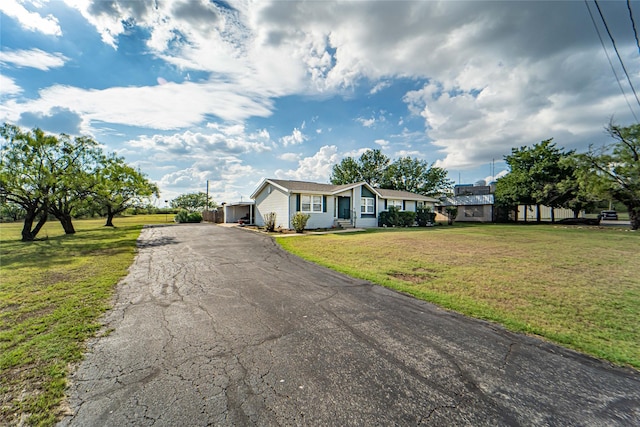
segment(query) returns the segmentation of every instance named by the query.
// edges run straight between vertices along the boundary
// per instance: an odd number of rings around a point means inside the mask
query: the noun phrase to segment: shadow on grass
[[[94,254],[99,255],[107,253],[115,254],[135,249],[137,236],[136,231],[140,230],[141,226],[128,226],[116,229],[107,228],[79,230],[74,234],[68,235],[61,235],[43,238],[30,242],[23,242],[19,240],[4,241],[0,242],[0,248],[1,264],[3,268],[13,267],[38,268],[47,268],[68,263],[71,258],[79,256],[86,256]]]

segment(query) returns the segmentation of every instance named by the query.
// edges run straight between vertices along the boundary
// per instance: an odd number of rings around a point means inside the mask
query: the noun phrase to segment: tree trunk
[[[539,223],[541,222],[541,211],[540,204],[536,204],[536,222]]]
[[[105,225],[107,227],[114,227],[113,223],[113,219],[115,215],[115,213],[111,208],[111,206],[107,206],[107,219]]]
[[[528,220],[528,205],[524,205],[524,222],[526,223]]]
[[[555,223],[555,212],[553,207],[551,207],[551,222],[554,223]]]
[[[40,214],[40,217],[35,227],[32,230],[33,223],[38,215],[38,211],[32,212],[27,211],[24,222],[22,233],[22,241],[34,241],[37,235],[46,222],[47,220],[47,209],[39,210]]]
[[[638,230],[640,227],[640,206],[636,207],[629,207],[628,205],[628,210],[630,222],[631,230]]]
[[[32,233],[31,229],[36,215],[34,212],[27,212],[24,221],[22,232],[22,241],[33,241],[35,237]]]
[[[72,223],[72,220],[71,215],[64,214],[66,215],[62,215],[57,218],[60,222],[65,232],[65,234],[73,234],[76,232],[74,227]]]
[[[576,219],[579,217],[580,210],[578,209],[573,209],[573,218]]]

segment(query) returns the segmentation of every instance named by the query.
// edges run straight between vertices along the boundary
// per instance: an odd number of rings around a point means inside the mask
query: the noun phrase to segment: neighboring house
[[[464,184],[454,186],[454,196],[441,198],[435,212],[446,215],[446,206],[457,206],[458,212],[455,221],[460,222],[493,222],[497,220],[497,213],[495,207],[494,193],[495,191],[495,182],[486,185],[482,179],[474,184]],[[536,221],[536,205],[526,206],[522,205],[518,207],[518,221]],[[553,208],[555,219],[573,218],[573,211],[567,209]],[[540,219],[546,221],[551,219],[551,208],[547,206],[540,206]]]
[[[446,206],[457,206],[458,212],[455,221],[470,222],[491,222],[495,220],[494,201],[495,182],[490,185],[486,185],[484,181],[478,181],[475,185],[468,184],[456,185],[454,188],[454,195],[451,197],[442,198],[436,211],[446,216]]]
[[[494,194],[488,194],[484,195],[471,195],[448,197],[442,199],[436,211],[446,216],[446,206],[457,206],[458,212],[455,221],[470,222],[490,222],[494,221]]]
[[[291,219],[297,211],[311,215],[306,225],[308,229],[329,228],[339,225],[369,228],[378,226],[378,215],[390,206],[395,206],[403,210],[414,211],[423,206],[433,209],[439,200],[410,192],[375,188],[364,182],[342,185],[337,185],[300,181],[264,179],[251,196],[255,203],[255,225],[264,226],[264,216],[273,211],[276,215],[276,227],[292,229]]]

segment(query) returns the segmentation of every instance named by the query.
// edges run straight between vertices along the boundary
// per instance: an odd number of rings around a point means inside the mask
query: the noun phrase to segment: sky
[[[160,187],[161,197],[152,202],[159,206],[181,194],[207,190],[216,203],[246,201],[264,177],[329,183],[332,167],[347,156],[358,157],[368,149],[379,149],[392,160],[407,155],[446,169],[457,184],[489,180],[506,174],[504,159],[513,147],[530,146],[552,137],[559,148],[582,151],[611,142],[604,129],[612,119],[621,126],[639,122],[640,104],[633,88],[640,90],[640,50],[634,26],[640,30],[640,2],[612,1],[442,1],[334,1],[89,0],[0,0],[0,121],[28,128],[38,127],[53,134],[88,135],[144,173]],[[606,28],[614,39],[624,70],[614,50]]]

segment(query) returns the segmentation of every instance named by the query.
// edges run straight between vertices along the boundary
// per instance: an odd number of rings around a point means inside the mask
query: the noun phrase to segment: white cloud
[[[300,158],[300,154],[294,153],[284,153],[278,156],[279,159],[291,162],[298,161]]]
[[[339,162],[339,157],[337,153],[337,147],[334,145],[324,145],[317,153],[312,156],[301,159],[298,164],[298,168],[294,170],[278,170],[274,173],[278,179],[290,179],[321,182],[328,182],[329,178],[331,174],[333,165]]]
[[[144,136],[136,140],[129,141],[128,145],[143,150],[148,154],[155,153],[165,159],[170,159],[174,156],[180,156],[184,158],[200,159],[213,156],[218,158],[221,153],[226,156],[235,156],[245,153],[270,151],[271,147],[265,145],[268,141],[263,133],[245,134],[244,129],[239,133],[237,126],[220,127],[216,133],[205,133],[188,131],[171,135],[155,135],[151,137]]]
[[[1,74],[0,75],[0,98],[9,95],[16,95],[22,92],[22,88],[17,85],[14,80]]]
[[[378,139],[373,142],[380,146],[384,148],[389,146],[389,141],[384,139]]]
[[[15,0],[2,0],[0,3],[0,12],[14,19],[25,29],[31,31],[37,31],[47,35],[60,36],[62,35],[62,31],[59,25],[57,18],[52,15],[43,16],[39,13],[30,11],[24,6],[23,2]],[[38,3],[31,3],[33,6],[37,7]]]
[[[27,67],[34,68],[45,71],[64,66],[68,58],[60,53],[50,53],[37,49],[33,49],[29,50],[18,50],[14,51],[10,50],[4,50],[0,52],[0,62],[13,64],[14,66],[21,67]]]
[[[194,168],[185,169],[170,173],[163,176],[159,183],[162,187],[180,189],[184,189],[201,188],[206,181],[207,173],[203,171],[200,171]]]
[[[284,146],[295,145],[300,144],[307,140],[308,138],[306,135],[302,133],[300,129],[294,128],[291,135],[284,136],[280,139]]]
[[[225,120],[236,121],[255,116],[268,117],[271,113],[271,101],[263,94],[244,91],[231,84],[223,82],[209,82],[200,84],[189,82],[178,84],[173,82],[157,86],[135,87],[116,87],[100,90],[89,90],[66,86],[53,86],[40,91],[38,99],[19,103],[15,102],[8,106],[12,112],[7,119],[17,121],[21,113],[26,112],[48,114],[53,107],[65,108],[79,113],[87,120],[136,126],[164,130],[188,127],[201,123],[207,114],[213,114]]]
[[[360,122],[363,126],[368,128],[373,126],[376,122],[376,119],[372,117],[373,118],[368,119],[362,118],[357,118],[356,121]]]
[[[371,89],[369,93],[372,95],[377,93],[391,86],[392,85],[391,81],[385,80],[387,81],[382,81],[378,83]]]
[[[490,175],[485,177],[484,179],[487,184],[496,181],[500,178],[508,174],[510,172],[506,169],[501,171],[494,176]]]

